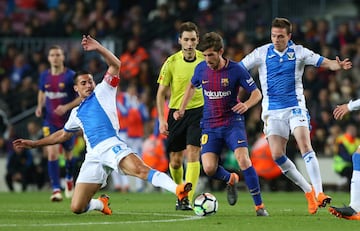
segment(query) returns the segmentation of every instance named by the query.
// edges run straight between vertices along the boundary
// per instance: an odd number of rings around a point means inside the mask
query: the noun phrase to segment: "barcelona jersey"
[[[45,103],[44,124],[54,126],[58,128],[62,128],[69,116],[70,111],[61,116],[54,113],[54,111],[59,105],[63,105],[68,103],[74,100],[77,96],[77,95],[73,88],[73,78],[76,72],[66,68],[64,72],[58,75],[52,75],[49,69],[41,73],[39,83],[39,89],[44,93],[46,98]]]
[[[238,94],[241,86],[249,93],[258,88],[257,87],[253,79],[245,68],[232,61],[228,60],[226,64],[221,70],[213,70],[208,67],[205,61],[199,63],[195,70],[194,75],[191,81],[194,86],[202,88],[204,100],[204,105],[202,123],[202,128],[213,128],[223,126],[229,126],[234,121],[244,120],[244,116],[235,112],[230,109],[238,103]]]

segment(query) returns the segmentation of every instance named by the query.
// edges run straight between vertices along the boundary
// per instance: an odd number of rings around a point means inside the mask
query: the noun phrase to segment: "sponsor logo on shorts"
[[[293,110],[292,108],[292,113],[293,115],[297,115],[297,116],[302,114],[302,112],[300,108],[294,108]]]
[[[115,146],[113,147],[112,148],[113,151],[116,155],[121,149],[121,147],[119,146]]]

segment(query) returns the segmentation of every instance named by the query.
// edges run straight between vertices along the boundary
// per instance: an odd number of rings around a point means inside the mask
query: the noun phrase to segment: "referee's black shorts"
[[[182,119],[176,121],[173,117],[173,113],[177,110],[175,109],[170,109],[168,117],[168,126],[169,134],[167,138],[167,153],[174,152],[178,152],[186,149],[186,145],[192,145],[200,147],[201,132],[200,123],[202,116],[203,111],[203,107],[198,108],[190,109],[186,110]]]

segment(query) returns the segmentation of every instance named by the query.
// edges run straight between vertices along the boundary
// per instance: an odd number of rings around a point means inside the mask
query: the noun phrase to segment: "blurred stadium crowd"
[[[167,57],[179,48],[177,41],[177,27],[184,21],[194,21],[199,27],[201,34],[210,31],[217,31],[225,37],[226,47],[225,56],[238,62],[255,47],[270,42],[269,26],[271,22],[257,15],[250,17],[250,12],[257,9],[265,1],[227,0],[160,0],[156,1],[140,0],[127,1],[109,0],[0,0],[0,119],[0,157],[7,157],[12,151],[11,141],[17,137],[40,137],[41,121],[34,118],[32,109],[36,106],[39,73],[48,68],[46,46],[41,46],[36,49],[25,51],[15,40],[58,39],[73,39],[78,43],[82,34],[89,34],[99,39],[112,39],[120,41],[121,48],[117,54],[122,61],[120,73],[122,80],[120,90],[126,93],[128,86],[136,86],[137,91],[133,94],[138,102],[146,106],[150,116],[144,123],[143,140],[153,132],[155,97],[157,86],[156,82],[160,66]],[[307,104],[310,111],[312,129],[311,133],[313,146],[319,156],[333,156],[336,150],[335,143],[336,138],[345,132],[346,124],[360,124],[360,113],[354,113],[341,122],[335,122],[332,116],[332,111],[336,105],[360,97],[360,17],[355,17],[345,20],[340,20],[335,23],[318,16],[289,18],[293,23],[292,39],[322,55],[333,59],[338,55],[341,59],[350,58],[353,63],[353,70],[334,72],[310,67],[306,68],[303,79]],[[89,69],[94,75],[97,81],[101,78],[104,70],[102,60],[96,56],[85,56],[79,47],[75,46],[66,51],[66,65],[74,70]],[[261,137],[262,125],[260,118],[260,105],[247,112],[247,128],[250,145]],[[296,153],[296,146],[293,144],[289,153]],[[256,19],[250,26],[246,22],[249,18]],[[3,38],[12,39],[14,43],[4,42]],[[41,150],[31,155],[41,155]],[[258,73],[251,73],[256,79]],[[31,111],[24,116],[24,111]]]

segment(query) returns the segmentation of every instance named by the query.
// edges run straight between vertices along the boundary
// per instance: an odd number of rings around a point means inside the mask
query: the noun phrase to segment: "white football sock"
[[[151,182],[155,187],[160,187],[175,194],[176,194],[176,189],[177,185],[168,175],[164,173],[159,171],[155,171],[152,177]]]
[[[314,151],[310,151],[310,152],[304,154],[303,157],[310,180],[314,188],[316,196],[323,191],[322,181],[320,171],[318,160]]]
[[[350,198],[350,205],[355,211],[360,212],[360,171],[358,171],[354,170],[353,173],[351,181]]]
[[[94,210],[98,210],[100,211],[102,210],[104,206],[102,202],[98,199],[91,199],[90,203],[89,201],[89,206],[87,210],[88,211]]]
[[[305,192],[309,192],[312,190],[311,186],[301,174],[297,169],[295,165],[290,159],[286,158],[286,161],[280,165],[278,165],[281,169],[284,175],[292,181],[297,185]]]

